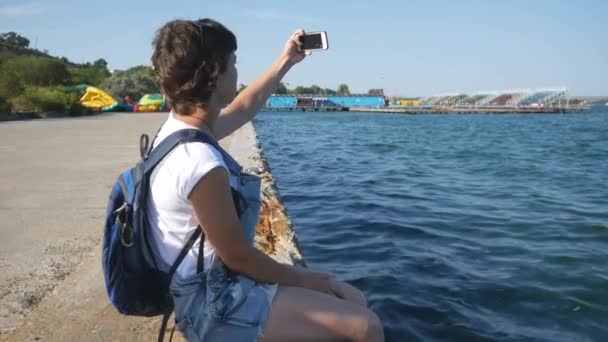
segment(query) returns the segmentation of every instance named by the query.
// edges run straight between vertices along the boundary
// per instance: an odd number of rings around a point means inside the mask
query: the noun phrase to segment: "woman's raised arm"
[[[268,98],[277,88],[281,80],[293,65],[303,60],[310,52],[299,51],[298,47],[301,43],[298,38],[305,33],[301,29],[294,32],[287,41],[283,51],[279,57],[267,71],[239,94],[220,114],[215,124],[214,132],[218,140],[227,136],[251,120],[256,114],[265,104]]]

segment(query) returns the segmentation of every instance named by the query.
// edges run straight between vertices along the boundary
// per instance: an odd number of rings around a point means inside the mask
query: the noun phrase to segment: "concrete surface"
[[[154,134],[167,115],[123,115],[105,115],[72,119],[54,119],[5,122],[0,124],[0,221],[0,332],[10,332],[18,321],[26,315],[39,303],[46,293],[60,283],[93,247],[100,241],[104,211],[111,186],[120,170],[132,164],[139,156],[139,131]]]
[[[161,319],[120,316],[107,299],[101,272],[100,246],[106,202],[111,186],[122,169],[132,166],[139,157],[139,135],[145,132],[152,136],[166,118],[166,113],[156,114],[112,114],[73,119],[54,119],[0,123],[0,176],[3,180],[0,186],[0,327],[0,341],[131,341],[138,340],[147,341],[155,339]],[[268,166],[264,159],[252,125],[248,124],[220,143],[248,170],[259,174],[263,179],[263,204],[262,213],[257,229],[256,246],[281,262],[299,264],[303,262],[289,219],[282,205]]]

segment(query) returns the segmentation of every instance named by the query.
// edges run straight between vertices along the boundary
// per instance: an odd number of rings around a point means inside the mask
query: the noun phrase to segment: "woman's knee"
[[[368,309],[368,319],[367,330],[365,334],[363,341],[384,341],[384,333],[383,326],[378,316],[372,311]]]
[[[351,341],[383,341],[384,337],[382,325],[376,314],[370,310],[359,305],[314,291],[298,288],[280,287],[271,309],[268,321],[264,330],[264,341],[274,341],[293,340],[297,337],[310,340],[345,339]]]
[[[370,310],[371,315],[370,320],[369,338],[368,341],[384,341],[384,326],[382,326],[382,322],[380,321],[380,317]]]
[[[353,293],[353,298],[355,299],[354,301],[358,304],[363,306],[367,308],[368,307],[368,303],[364,293],[362,291],[355,287],[350,285],[351,284],[346,284],[352,289]]]
[[[360,305],[367,308],[368,304],[363,292],[357,288],[353,286],[348,283],[335,280],[335,284],[341,291],[344,296],[343,300]]]
[[[350,330],[351,334],[348,339],[359,342],[366,341],[364,342],[375,341],[384,341],[383,327],[380,320],[376,314],[372,310],[366,309],[362,313],[360,317],[359,316],[360,321],[356,322],[351,322],[352,325]]]

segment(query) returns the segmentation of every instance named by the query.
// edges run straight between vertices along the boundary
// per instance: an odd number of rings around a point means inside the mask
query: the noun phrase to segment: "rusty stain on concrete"
[[[258,152],[259,158],[256,158],[261,165],[260,167],[247,169],[248,172],[257,174],[262,180],[261,200],[262,200],[259,220],[256,227],[255,247],[272,257],[277,261],[294,265],[305,266],[305,263],[301,254],[299,244],[286,210],[282,202],[268,164],[266,161],[262,150],[258,148]]]

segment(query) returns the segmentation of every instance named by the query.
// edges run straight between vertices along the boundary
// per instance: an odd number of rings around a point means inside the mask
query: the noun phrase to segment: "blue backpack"
[[[147,199],[150,185],[149,180],[152,171],[167,154],[180,144],[190,142],[200,142],[212,145],[219,151],[223,151],[216,142],[197,129],[185,129],[173,133],[165,139],[153,150],[148,148],[149,137],[145,134],[140,137],[140,152],[142,159],[133,167],[121,174],[112,189],[107,207],[102,248],[102,264],[107,292],[110,300],[120,313],[127,315],[144,316],[164,315],[159,340],[162,340],[168,319],[173,310],[173,303],[169,290],[171,280],[178,266],[201,234],[201,248],[204,235],[199,227],[192,235],[168,272],[161,270],[155,259],[149,239],[150,229],[146,213]],[[201,269],[202,258],[199,252],[199,269]]]

